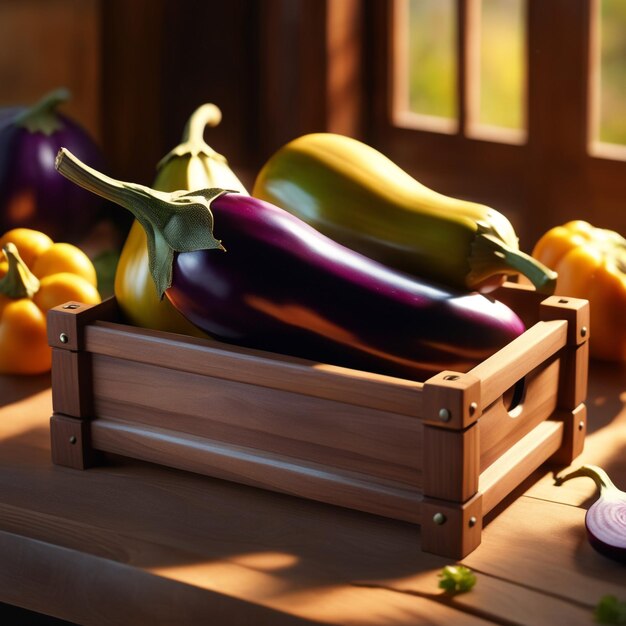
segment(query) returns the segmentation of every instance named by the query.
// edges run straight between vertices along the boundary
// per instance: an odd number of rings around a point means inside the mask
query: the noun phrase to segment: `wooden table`
[[[595,497],[595,484],[584,477],[555,488],[550,469],[540,469],[489,518],[480,547],[462,561],[477,573],[477,584],[470,593],[449,597],[438,589],[437,572],[450,561],[421,552],[419,528],[411,525],[117,457],[109,457],[105,466],[82,472],[51,465],[48,425],[51,401],[48,375],[34,378],[0,377],[0,601],[81,624],[210,624],[221,625],[342,624],[366,625],[421,624],[593,624],[593,607],[604,594],[613,594],[626,602],[626,568],[595,553],[586,542],[584,512]],[[619,487],[626,489],[626,367],[592,362],[588,397],[589,431],[584,454],[573,465],[586,462],[604,466]]]

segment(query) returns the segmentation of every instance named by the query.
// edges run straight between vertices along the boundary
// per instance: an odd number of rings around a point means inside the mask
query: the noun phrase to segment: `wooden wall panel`
[[[132,0],[109,0],[102,5],[103,54],[103,107],[105,111],[105,146],[118,175],[147,185],[154,179],[156,163],[179,142],[183,128],[192,111],[205,102],[213,102],[222,109],[223,119],[220,125],[206,133],[206,141],[226,157],[245,183],[251,176],[246,172],[256,147],[257,73],[257,4],[251,0],[232,0],[227,3],[192,0]]]
[[[134,0],[128,3],[121,0],[106,0],[102,5],[103,67],[102,91],[104,148],[109,159],[111,176],[149,185],[154,177],[156,163],[165,152],[162,128],[162,104],[159,96],[161,82],[165,79],[161,67],[164,12],[165,0]]]
[[[267,158],[275,150],[298,134],[322,130],[326,111],[325,96],[326,66],[324,36],[326,20],[325,2],[317,0],[268,0],[261,4],[259,23],[260,32],[259,51],[259,108],[258,117],[260,137],[260,151]],[[321,32],[323,37],[313,36]]]
[[[71,90],[72,98],[61,110],[71,116],[84,126],[97,141],[101,141],[101,62],[99,0],[1,0],[0,5],[0,106],[34,103],[51,90],[63,86]]]

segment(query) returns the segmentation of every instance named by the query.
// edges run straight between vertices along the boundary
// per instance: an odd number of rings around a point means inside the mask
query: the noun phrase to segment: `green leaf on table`
[[[463,593],[472,589],[476,582],[476,575],[468,568],[461,565],[450,565],[443,568],[439,574],[440,579],[438,586],[447,592],[452,594]]]
[[[606,595],[601,598],[594,610],[594,617],[596,622],[604,624],[611,624],[626,625],[626,602],[622,602],[612,595]]]

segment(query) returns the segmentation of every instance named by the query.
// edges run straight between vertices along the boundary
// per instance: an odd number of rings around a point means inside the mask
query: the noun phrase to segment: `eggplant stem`
[[[222,115],[220,109],[214,104],[208,103],[202,105],[193,112],[188,121],[183,131],[182,138],[182,142],[198,142],[203,140],[204,131],[206,126],[215,127],[221,122]]]
[[[56,113],[56,109],[58,105],[69,100],[71,95],[68,89],[64,88],[59,88],[47,94],[39,101],[16,116],[14,120],[14,125],[26,128],[30,132],[41,132],[46,135],[50,135],[63,126]]]
[[[130,211],[144,229],[147,239],[149,267],[160,298],[171,285],[174,253],[208,249],[223,249],[221,243],[213,235],[213,217],[210,206],[214,199],[227,192],[222,189],[214,188],[190,192],[180,191],[169,193],[156,190],[138,184],[122,182],[105,175],[86,165],[65,148],[61,148],[55,160],[55,168],[67,178],[78,185]]]
[[[157,170],[161,169],[164,165],[174,157],[189,156],[195,156],[202,154],[210,158],[221,161],[226,162],[226,158],[217,152],[204,141],[204,133],[206,126],[215,127],[221,122],[222,116],[220,109],[214,104],[210,103],[206,103],[197,108],[192,114],[186,124],[182,134],[181,143],[164,156],[157,165]]]
[[[8,263],[8,270],[6,274],[0,281],[0,294],[1,294],[13,299],[32,298],[39,289],[40,283],[21,258],[17,248],[13,243],[9,242],[4,246],[3,251]]]
[[[620,491],[611,480],[607,473],[600,467],[593,465],[583,465],[578,469],[555,478],[555,485],[560,486],[565,482],[573,478],[580,477],[588,477],[593,479],[601,494],[605,494],[608,492],[618,492]]]
[[[469,261],[471,270],[468,276],[469,284],[476,284],[495,274],[494,269],[503,273],[518,273],[527,277],[539,293],[553,294],[556,287],[557,273],[529,255],[506,244],[493,234],[492,229],[479,224],[479,230],[474,240]]]

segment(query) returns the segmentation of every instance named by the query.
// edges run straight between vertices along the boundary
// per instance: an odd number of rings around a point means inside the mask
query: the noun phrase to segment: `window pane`
[[[601,5],[600,30],[600,82],[599,105],[599,135],[598,139],[602,142],[626,145],[626,38],[624,34],[626,30],[626,2],[622,0],[602,0]]]
[[[408,0],[408,13],[404,27],[408,29],[407,45],[408,53],[407,71],[408,75],[408,111],[415,113],[446,118],[455,118],[457,108],[455,91],[457,71],[456,50],[456,21],[454,0]]]
[[[525,125],[523,106],[526,80],[525,47],[525,0],[482,0],[481,6],[480,43],[480,84],[479,97],[480,103],[477,121],[481,124],[512,129],[523,129]]]

